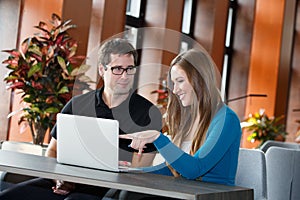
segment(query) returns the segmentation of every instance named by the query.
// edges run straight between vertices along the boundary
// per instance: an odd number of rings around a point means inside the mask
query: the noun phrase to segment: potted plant
[[[44,138],[46,131],[54,126],[56,119],[56,115],[72,96],[74,92],[86,89],[90,89],[89,85],[90,79],[83,74],[90,68],[86,65],[80,65],[85,57],[76,55],[77,43],[67,32],[70,28],[74,28],[75,25],[70,24],[71,20],[62,22],[58,15],[52,13],[51,28],[44,22],[40,22],[38,26],[35,26],[40,32],[31,37],[25,39],[21,45],[21,49],[3,50],[9,54],[9,58],[3,61],[3,62],[10,71],[4,80],[8,85],[8,88],[22,93],[21,100],[25,103],[25,107],[21,109],[22,113],[18,123],[22,123],[29,125],[31,132],[34,144],[43,145]],[[15,111],[9,114],[9,117],[19,112]]]
[[[270,140],[285,141],[287,133],[285,130],[285,128],[284,124],[277,123],[284,118],[284,116],[276,117],[269,117],[265,114],[265,110],[260,108],[259,112],[253,113],[255,114],[250,114],[248,118],[242,123],[247,124],[243,127],[247,130],[251,132],[252,133],[248,136],[247,140],[252,142],[259,141],[260,141],[260,147],[265,141]]]

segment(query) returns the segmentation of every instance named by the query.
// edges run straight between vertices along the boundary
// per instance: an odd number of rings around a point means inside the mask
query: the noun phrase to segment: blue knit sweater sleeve
[[[192,156],[184,152],[170,141],[167,137],[162,134],[154,141],[154,143],[160,153],[171,166],[180,174],[184,177],[190,179],[194,179],[209,174],[212,170],[214,168],[220,171],[216,173],[222,174],[222,171],[231,167],[223,166],[216,166],[221,164],[223,165],[227,162],[234,162],[232,173],[235,177],[235,168],[237,164],[237,160],[241,131],[239,120],[233,111],[230,110],[227,106],[223,106],[213,119],[208,129],[206,141],[196,153]],[[154,173],[170,174],[170,170],[165,169],[169,167],[163,166],[161,165],[152,167]],[[234,156],[223,156],[226,154],[233,152]],[[230,158],[230,160],[224,160],[225,159]],[[147,171],[151,169],[150,166]],[[230,149],[234,147],[234,150]]]
[[[158,165],[149,167],[145,167],[142,169],[145,173],[146,172],[157,174],[172,176],[173,175],[169,168],[167,166],[165,162]]]

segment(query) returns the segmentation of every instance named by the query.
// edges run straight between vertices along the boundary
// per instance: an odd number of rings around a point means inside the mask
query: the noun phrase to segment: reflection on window
[[[140,12],[141,0],[127,0],[126,16],[127,15],[132,16],[138,18],[140,17]]]

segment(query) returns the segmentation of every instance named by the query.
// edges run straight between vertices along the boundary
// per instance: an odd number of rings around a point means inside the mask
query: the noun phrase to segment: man
[[[134,76],[136,72],[137,58],[137,53],[133,46],[127,41],[123,39],[117,38],[106,42],[99,48],[99,73],[103,80],[104,86],[97,90],[89,92],[85,94],[73,97],[60,112],[70,114],[98,117],[118,120],[120,128],[119,134],[131,133],[146,130],[161,130],[162,122],[160,111],[150,102],[133,91]],[[37,179],[20,184],[17,187],[0,194],[0,199],[26,199],[25,197],[32,200],[37,199],[81,199],[97,199],[104,195],[108,189],[80,184],[76,184],[57,180],[55,184],[52,180]],[[144,153],[140,155],[129,147],[130,141],[121,139],[119,144],[120,148],[120,157],[131,162],[134,167],[150,166],[155,155],[155,147],[152,145],[147,146]],[[56,131],[56,125],[51,132],[52,138],[46,152],[46,156],[52,157],[56,157],[57,150]],[[52,187],[53,192],[48,189]]]

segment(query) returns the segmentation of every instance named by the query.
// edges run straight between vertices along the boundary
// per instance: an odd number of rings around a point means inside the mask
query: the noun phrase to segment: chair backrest
[[[267,180],[268,186],[268,195],[269,199],[274,200],[283,200],[281,199],[290,200],[299,200],[300,198],[300,150],[298,149],[291,149],[272,146],[274,147],[270,147],[266,153]]]
[[[261,150],[257,149],[252,149],[240,148],[239,155],[237,173],[235,182],[237,186],[240,186],[254,189],[254,199],[257,200],[263,200],[267,199],[267,189],[266,164],[265,155]]]
[[[294,167],[293,171],[294,169],[294,177],[292,185],[292,190],[291,199],[300,199],[300,190],[299,192],[300,184],[300,150],[296,150],[295,153]]]
[[[262,144],[262,146],[260,148],[262,151],[266,153],[268,149],[272,146],[282,147],[285,148],[296,149],[300,149],[300,144],[289,142],[285,142],[270,140],[269,140]]]
[[[8,141],[2,141],[1,143],[1,147],[0,149],[5,150],[20,152],[25,153],[37,155],[43,155],[44,153],[43,147],[39,145],[35,145],[31,143],[22,142]]]

